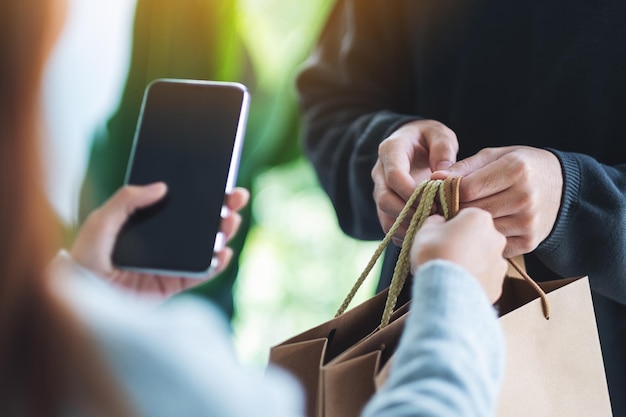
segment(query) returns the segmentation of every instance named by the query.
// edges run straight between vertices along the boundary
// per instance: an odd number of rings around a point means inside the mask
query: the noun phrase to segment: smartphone
[[[112,257],[113,263],[117,268],[156,274],[202,278],[213,271],[217,263],[215,255],[225,243],[220,226],[226,195],[235,185],[247,119],[250,97],[245,85],[237,83],[171,79],[158,79],[149,84],[144,95],[126,175],[125,184],[142,185],[162,180],[167,184],[168,192],[164,199],[152,206],[138,210],[130,216],[117,238]]]

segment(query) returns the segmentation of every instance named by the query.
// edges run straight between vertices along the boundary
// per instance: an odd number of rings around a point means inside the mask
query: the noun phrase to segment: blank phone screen
[[[129,219],[121,231],[114,249],[113,258],[114,265],[135,269],[200,274],[209,269],[221,220],[220,216],[224,200],[246,92],[241,86],[228,84],[159,81],[151,84],[145,95],[126,181],[130,186],[162,181],[167,184],[168,192],[165,198],[154,206],[136,211]]]

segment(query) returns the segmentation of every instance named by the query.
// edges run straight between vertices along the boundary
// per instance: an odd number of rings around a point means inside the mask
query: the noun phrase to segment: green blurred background
[[[134,14],[130,63],[117,108],[101,122],[92,136],[86,174],[81,186],[77,225],[84,219],[85,214],[104,201],[122,184],[144,88],[153,79],[162,77],[236,81],[246,84],[253,94],[238,183],[252,191],[252,202],[244,212],[244,223],[238,235],[231,244],[236,253],[235,260],[225,272],[213,281],[192,291],[218,303],[232,320],[235,342],[244,362],[260,367],[266,363],[269,347],[296,333],[331,318],[374,251],[376,243],[355,241],[343,235],[338,227],[330,202],[319,186],[312,168],[302,155],[299,138],[299,122],[294,80],[299,66],[306,58],[332,5],[331,0],[308,0],[303,2],[286,0],[138,0]],[[378,273],[377,266],[354,302],[365,299],[373,293]],[[68,227],[68,240],[72,237],[73,227]]]

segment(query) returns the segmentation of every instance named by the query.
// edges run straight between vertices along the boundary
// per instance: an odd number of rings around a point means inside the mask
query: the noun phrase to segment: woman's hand
[[[117,192],[103,205],[90,214],[78,234],[70,253],[75,261],[110,283],[140,296],[164,299],[211,279],[226,267],[232,257],[232,250],[226,247],[217,254],[218,266],[211,274],[201,279],[195,278],[164,276],[115,269],[111,260],[113,248],[119,232],[126,221],[135,210],[155,204],[167,194],[167,186],[163,183],[154,183],[146,186],[125,186]],[[221,221],[221,230],[228,241],[235,235],[241,223],[241,217],[238,212],[248,203],[249,193],[246,189],[237,188],[225,198],[229,214]]]
[[[501,294],[503,281],[507,270],[507,264],[503,256],[506,240],[505,236],[496,230],[493,219],[487,211],[475,208],[462,209],[453,219],[445,222],[443,217],[437,215],[429,217],[418,232],[413,243],[411,253],[411,268],[413,272],[421,265],[431,260],[440,259],[446,260],[454,263],[466,270],[478,280],[488,297],[493,302],[497,301]]]

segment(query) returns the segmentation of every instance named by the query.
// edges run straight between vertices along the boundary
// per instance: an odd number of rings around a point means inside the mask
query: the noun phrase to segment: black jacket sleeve
[[[304,118],[305,151],[315,167],[321,183],[331,199],[343,231],[358,239],[379,239],[383,236],[372,195],[371,170],[376,161],[378,144],[401,125],[422,116],[439,120],[460,133],[460,144],[467,154],[489,146],[508,145],[512,143],[494,143],[511,131],[511,118],[497,116],[513,114],[509,106],[496,104],[510,99],[508,77],[501,80],[482,79],[484,59],[485,55],[506,58],[506,48],[496,42],[482,50],[448,48],[446,56],[460,59],[445,62],[460,66],[453,72],[438,77],[428,65],[419,42],[432,44],[437,39],[422,25],[428,21],[420,12],[433,12],[439,2],[412,2],[377,0],[338,0],[330,14],[313,54],[300,73],[297,84]],[[626,299],[626,280],[620,274],[626,270],[626,165],[617,157],[614,145],[621,134],[612,127],[594,142],[582,135],[559,141],[557,137],[518,138],[520,144],[553,148],[562,165],[564,181],[562,205],[553,231],[533,254],[553,272],[562,277],[589,275],[593,291],[624,304]],[[564,101],[558,105],[546,92],[547,97],[526,97],[527,109],[542,108],[541,117],[528,110],[539,130],[563,134],[558,121],[570,120],[575,104]],[[565,86],[582,81],[571,72],[559,73],[559,61],[555,60],[547,73],[573,77]],[[587,124],[614,126],[610,114],[598,113]],[[468,20],[469,34],[481,33],[481,20]],[[490,85],[490,80],[495,83],[490,91],[478,90],[484,97],[476,93],[475,85]],[[580,59],[592,59],[594,51],[581,51]],[[488,128],[485,135],[477,134],[474,125]],[[580,87],[591,91],[598,79]],[[435,93],[425,85],[434,83],[437,88]],[[552,39],[552,35],[543,33],[541,39]],[[446,29],[464,26],[447,24]],[[613,99],[611,93],[600,102]],[[464,112],[454,112],[455,108],[468,109]],[[534,56],[528,51],[526,62]],[[475,38],[483,41],[491,36]],[[472,82],[464,82],[472,74]],[[453,34],[456,39],[465,35]],[[451,88],[438,90],[443,85]],[[448,111],[437,111],[442,106]]]
[[[626,165],[607,166],[586,155],[552,150],[561,162],[564,179],[564,187],[561,208],[554,227],[550,235],[534,252],[544,264],[561,276],[568,277],[588,275],[592,289],[600,294],[622,303],[626,300],[626,282],[622,273],[626,270]]]
[[[394,24],[402,12],[401,2],[390,2],[383,0],[340,0],[334,6],[314,52],[303,68],[297,81],[304,126],[303,136],[305,152],[313,164],[323,187],[330,197],[342,229],[347,234],[360,239],[380,239],[383,235],[372,196],[373,186],[371,171],[377,159],[379,143],[401,125],[417,118],[410,115],[411,96],[407,88],[411,83],[401,57],[404,47],[398,40],[406,38],[397,33],[402,27]]]

